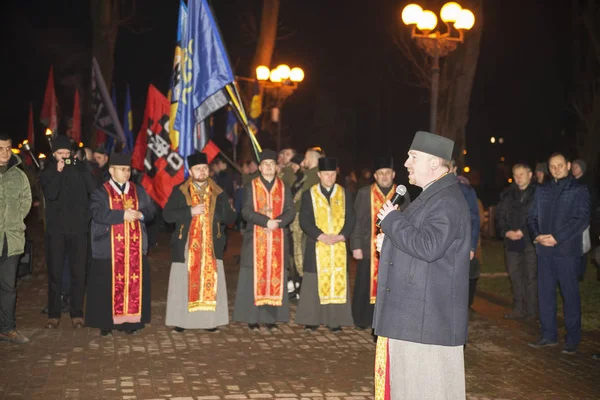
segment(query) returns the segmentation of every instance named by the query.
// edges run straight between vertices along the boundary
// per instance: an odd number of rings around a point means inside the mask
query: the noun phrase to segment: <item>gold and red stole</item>
[[[112,312],[114,324],[141,322],[142,288],[142,229],[140,221],[129,222],[125,221],[121,224],[111,225],[111,242],[112,278]],[[138,210],[139,203],[135,184],[128,183],[128,193],[119,193],[109,182],[104,183],[104,187],[108,194],[110,210]]]
[[[187,261],[188,273],[188,312],[203,311],[215,311],[217,300],[217,285],[218,277],[217,262],[214,252],[213,233],[212,229],[217,196],[223,191],[210,178],[206,184],[198,188],[190,177],[187,182],[180,187],[186,197],[188,203],[191,207],[201,204],[205,205],[205,213],[192,217],[189,228]]]
[[[347,297],[347,263],[346,242],[343,241],[330,245],[317,241],[315,246],[319,296],[320,304],[345,304]],[[328,201],[321,191],[320,184],[316,184],[310,189],[316,226],[326,234],[340,234],[345,222],[345,196],[344,189],[336,183]]]
[[[253,235],[254,281],[254,306],[282,306],[285,262],[284,239],[284,229],[280,228],[270,232],[264,227],[254,225]],[[259,176],[252,180],[253,203],[254,211],[266,216],[270,219],[280,216],[283,212],[285,199],[285,187],[283,181],[279,178],[275,178],[272,188],[269,192]]]
[[[378,336],[377,340],[375,362],[374,380],[375,388],[375,400],[391,400],[390,372],[389,351],[389,339],[386,337]]]
[[[371,221],[370,260],[370,304],[375,304],[377,292],[377,284],[379,265],[379,253],[376,248],[376,240],[378,227],[376,226],[377,214],[387,200],[391,200],[396,190],[396,185],[394,184],[386,196],[384,195],[377,184],[378,183],[373,183],[371,187],[370,196],[370,200],[371,208],[370,213],[371,217]]]

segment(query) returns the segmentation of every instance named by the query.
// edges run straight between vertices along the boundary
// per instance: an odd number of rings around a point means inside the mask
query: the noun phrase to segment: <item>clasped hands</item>
[[[558,244],[556,240],[553,236],[552,234],[542,234],[544,235],[539,235],[535,238],[534,243],[538,243],[546,247],[553,247]]]
[[[522,239],[524,236],[523,232],[520,230],[510,230],[506,232],[505,237],[509,239],[514,241]]]
[[[317,238],[317,240],[328,245],[333,245],[339,242],[345,241],[345,237],[343,235],[339,234],[329,234],[321,233]]]
[[[133,222],[137,220],[143,219],[143,215],[141,211],[130,209],[128,209],[124,211],[124,220],[128,222]]]

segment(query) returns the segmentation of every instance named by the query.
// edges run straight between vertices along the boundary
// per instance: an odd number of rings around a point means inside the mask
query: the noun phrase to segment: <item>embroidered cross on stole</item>
[[[347,296],[347,263],[346,242],[342,241],[330,246],[317,240],[315,247],[319,297],[321,304],[345,304]],[[335,184],[331,194],[329,202],[320,189],[320,184],[315,184],[310,190],[316,226],[326,234],[340,234],[345,222],[345,195],[342,187]]]
[[[114,324],[141,322],[142,284],[142,230],[140,221],[129,222],[125,220],[123,224],[111,225],[111,242],[112,278],[112,312]],[[128,193],[119,194],[108,181],[103,185],[108,194],[110,210],[126,210],[131,209],[136,210],[140,207],[135,184],[130,183]]]
[[[254,267],[254,305],[259,306],[267,305],[274,306],[281,306],[283,298],[283,287],[285,262],[284,239],[284,229],[280,228],[270,232],[264,227],[254,225],[253,247]],[[276,177],[270,193],[259,177],[252,180],[253,199],[254,211],[262,214],[272,219],[282,214],[285,200],[285,189],[283,181]]]
[[[205,213],[193,217],[189,228],[188,243],[188,312],[201,311],[216,311],[217,281],[218,275],[216,258],[214,254],[213,231],[214,202],[213,197],[214,188],[209,182],[201,188],[198,188],[189,180],[189,193],[192,207],[201,204],[205,204]]]
[[[370,304],[375,304],[377,292],[377,284],[379,265],[379,253],[376,248],[376,239],[379,228],[376,226],[377,214],[387,200],[391,200],[396,190],[396,186],[395,183],[385,197],[376,183],[373,183],[370,190],[371,208],[370,213],[371,217],[371,221],[370,260]]]

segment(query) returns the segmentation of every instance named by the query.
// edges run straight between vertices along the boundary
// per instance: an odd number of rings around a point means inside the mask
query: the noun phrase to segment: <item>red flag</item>
[[[33,148],[35,147],[34,136],[34,125],[33,112],[32,105],[30,102],[29,114],[28,125],[28,129],[27,140],[30,146]]]
[[[170,101],[151,84],[148,90],[146,107],[141,129],[137,137],[136,143],[132,157],[132,167],[145,172],[142,179],[142,185],[152,199],[164,208],[174,186],[182,182],[184,178],[184,159],[172,149],[168,130],[170,110]]]
[[[54,85],[53,68],[51,65],[49,76],[45,93],[44,98],[44,102],[40,114],[40,121],[55,134],[58,126],[57,107],[58,105]]]
[[[209,140],[205,146],[202,150],[207,156],[208,161],[209,165],[214,159],[221,151],[215,143],[210,140]]]
[[[106,134],[101,129],[97,129],[96,132],[96,146],[99,147],[102,145],[104,145],[106,142]]]
[[[72,126],[69,135],[78,145],[81,141],[81,123],[80,104],[78,91],[76,88],[75,93],[74,105],[72,119]]]

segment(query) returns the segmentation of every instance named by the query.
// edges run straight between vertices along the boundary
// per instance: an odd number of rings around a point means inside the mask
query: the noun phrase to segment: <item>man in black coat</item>
[[[390,201],[386,202],[379,213],[382,234],[378,235],[377,244],[381,253],[377,297],[373,324],[378,340],[376,362],[376,396],[385,394],[386,387],[390,389],[392,399],[434,398],[465,399],[465,386],[463,346],[467,338],[468,314],[468,296],[471,222],[468,207],[455,175],[449,172],[454,143],[449,139],[420,130],[415,136],[404,165],[409,170],[409,183],[423,188],[423,192],[401,213]]]
[[[70,314],[74,329],[83,327],[83,310],[88,253],[88,236],[90,224],[89,195],[96,189],[97,184],[86,161],[78,160],[71,157],[71,141],[65,136],[59,135],[52,141],[53,158],[40,175],[40,182],[45,198],[45,206],[46,224],[45,243],[47,255],[48,281],[48,320],[46,327],[50,329],[57,328],[60,322],[61,310],[62,274],[67,254],[71,276]]]
[[[499,236],[504,239],[505,251],[505,262],[508,274],[511,281],[513,294],[513,311],[504,315],[505,319],[527,319],[534,320],[537,315],[537,261],[535,249],[527,225],[527,216],[532,204],[536,188],[532,180],[533,174],[531,169],[528,165],[519,163],[512,167],[514,182],[502,194],[496,210],[496,226]]]

